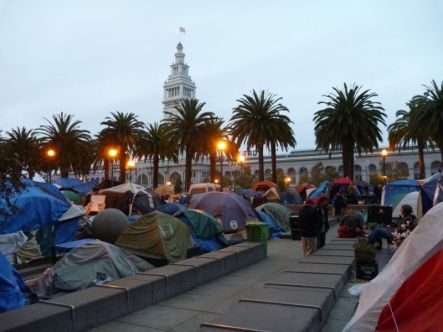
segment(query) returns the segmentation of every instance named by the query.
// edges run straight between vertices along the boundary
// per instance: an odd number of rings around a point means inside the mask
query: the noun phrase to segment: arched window
[[[408,178],[409,176],[409,169],[408,164],[404,162],[401,162],[397,164],[397,169],[399,173],[399,176],[403,178]]]
[[[344,174],[344,169],[343,165],[340,165],[338,169],[339,176],[343,176]]]
[[[302,177],[308,175],[308,171],[306,167],[301,167],[299,171],[300,177]]]
[[[437,172],[442,169],[442,165],[440,161],[436,160],[432,162],[431,167],[431,173],[433,174]]]
[[[159,172],[158,177],[158,182],[159,186],[161,184],[165,184],[165,180],[163,174]]]
[[[368,167],[369,175],[371,176],[376,174],[377,173],[377,169],[376,165],[372,164],[369,164]]]
[[[226,177],[231,178],[232,176],[232,175],[230,171],[226,171],[224,175]]]
[[[357,181],[362,181],[362,169],[360,165],[359,164],[355,164],[354,167],[354,179]]]
[[[294,168],[289,168],[287,171],[288,176],[291,180],[291,184],[295,184],[296,182],[296,172]]]
[[[181,177],[179,173],[177,172],[173,172],[170,176],[170,181],[173,183],[175,183],[179,178],[181,181]]]

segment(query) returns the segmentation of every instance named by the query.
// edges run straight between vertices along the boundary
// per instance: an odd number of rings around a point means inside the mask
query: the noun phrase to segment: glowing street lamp
[[[383,165],[383,176],[387,175],[386,174],[386,156],[388,155],[388,151],[385,149],[384,148],[381,152]]]
[[[46,151],[46,157],[49,159],[54,159],[57,153],[57,151],[56,150],[52,148],[48,148]],[[48,176],[48,181],[50,184],[51,180],[51,168],[49,165]]]
[[[171,181],[167,181],[166,185],[169,186],[173,185],[172,184],[172,182]]]
[[[287,184],[291,183],[291,178],[289,177],[285,177],[285,181]]]
[[[222,193],[223,189],[223,151],[225,151],[227,147],[227,146],[226,142],[222,140],[217,143],[217,150],[219,151],[220,157],[220,175],[221,173],[220,180],[220,190]]]
[[[220,180],[216,179],[214,180],[215,184],[218,184],[220,182],[218,181]]]
[[[119,151],[117,149],[113,148],[109,148],[107,152],[107,154],[111,161],[111,186],[113,186],[114,175],[113,172],[114,168],[113,164],[114,158],[118,155]]]
[[[132,182],[132,170],[136,169],[135,168],[135,162],[132,160],[128,160],[126,165],[126,169],[129,170],[129,181]]]
[[[246,159],[244,155],[239,155],[237,159],[237,161],[240,165],[241,171],[241,175],[243,172],[243,166]]]

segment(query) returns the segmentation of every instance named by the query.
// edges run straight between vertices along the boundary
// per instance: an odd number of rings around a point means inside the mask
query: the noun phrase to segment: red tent
[[[443,324],[440,313],[443,306],[443,250],[440,250],[429,259],[415,271],[412,275],[408,277],[390,300],[385,306],[379,318],[376,331],[381,332],[412,331],[416,332],[423,331],[443,331]]]
[[[251,188],[256,191],[266,191],[270,189],[271,188],[277,188],[278,186],[278,185],[272,182],[268,181],[260,181],[262,182],[257,182],[253,184],[252,184]]]
[[[305,183],[298,185],[295,189],[296,191],[300,193],[304,191],[305,190],[313,188],[315,188],[315,186],[311,184],[307,183]]]
[[[332,185],[339,185],[337,186],[346,185],[352,185],[353,183],[353,182],[350,178],[346,177],[340,177],[336,179],[332,182]]]

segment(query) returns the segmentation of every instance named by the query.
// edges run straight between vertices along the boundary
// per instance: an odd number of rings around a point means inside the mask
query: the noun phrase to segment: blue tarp
[[[319,187],[313,191],[312,191],[308,197],[309,199],[313,200],[320,196],[321,194],[326,192],[328,189],[330,185],[330,183],[328,180],[324,180]]]
[[[0,252],[0,313],[25,306],[27,301],[25,298],[31,294],[25,285],[21,277],[14,268]]]
[[[76,192],[84,196],[91,192],[97,185],[97,181],[96,180],[92,180],[88,182],[84,183],[78,179],[76,178],[61,178],[57,179],[52,182],[57,185],[64,189],[68,189]]]
[[[51,184],[26,181],[26,188],[19,192],[11,195],[10,200],[12,205],[8,206],[4,200],[0,200],[0,209],[3,213],[0,216],[0,234],[13,233],[22,230],[27,231],[55,224],[60,217],[70,208],[70,205],[62,193],[56,187]]]
[[[283,233],[281,228],[277,222],[269,215],[266,212],[257,210],[258,216],[259,214],[260,219],[268,225],[270,237],[274,239],[279,238],[282,234]]]
[[[405,194],[416,191],[419,191],[420,187],[417,183],[416,180],[405,179],[403,180],[399,180],[387,183],[384,188],[385,191],[384,196],[384,200],[383,204],[386,205],[392,205],[393,201],[393,197],[399,194]]]

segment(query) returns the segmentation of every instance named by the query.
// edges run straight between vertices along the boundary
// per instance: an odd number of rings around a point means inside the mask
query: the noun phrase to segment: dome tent
[[[166,214],[158,211],[154,211],[141,217],[127,227],[120,235],[115,243],[120,247],[148,254],[154,255],[161,258],[165,258],[170,262],[175,262],[186,258],[187,251],[189,246],[190,232],[187,226],[175,217]]]

